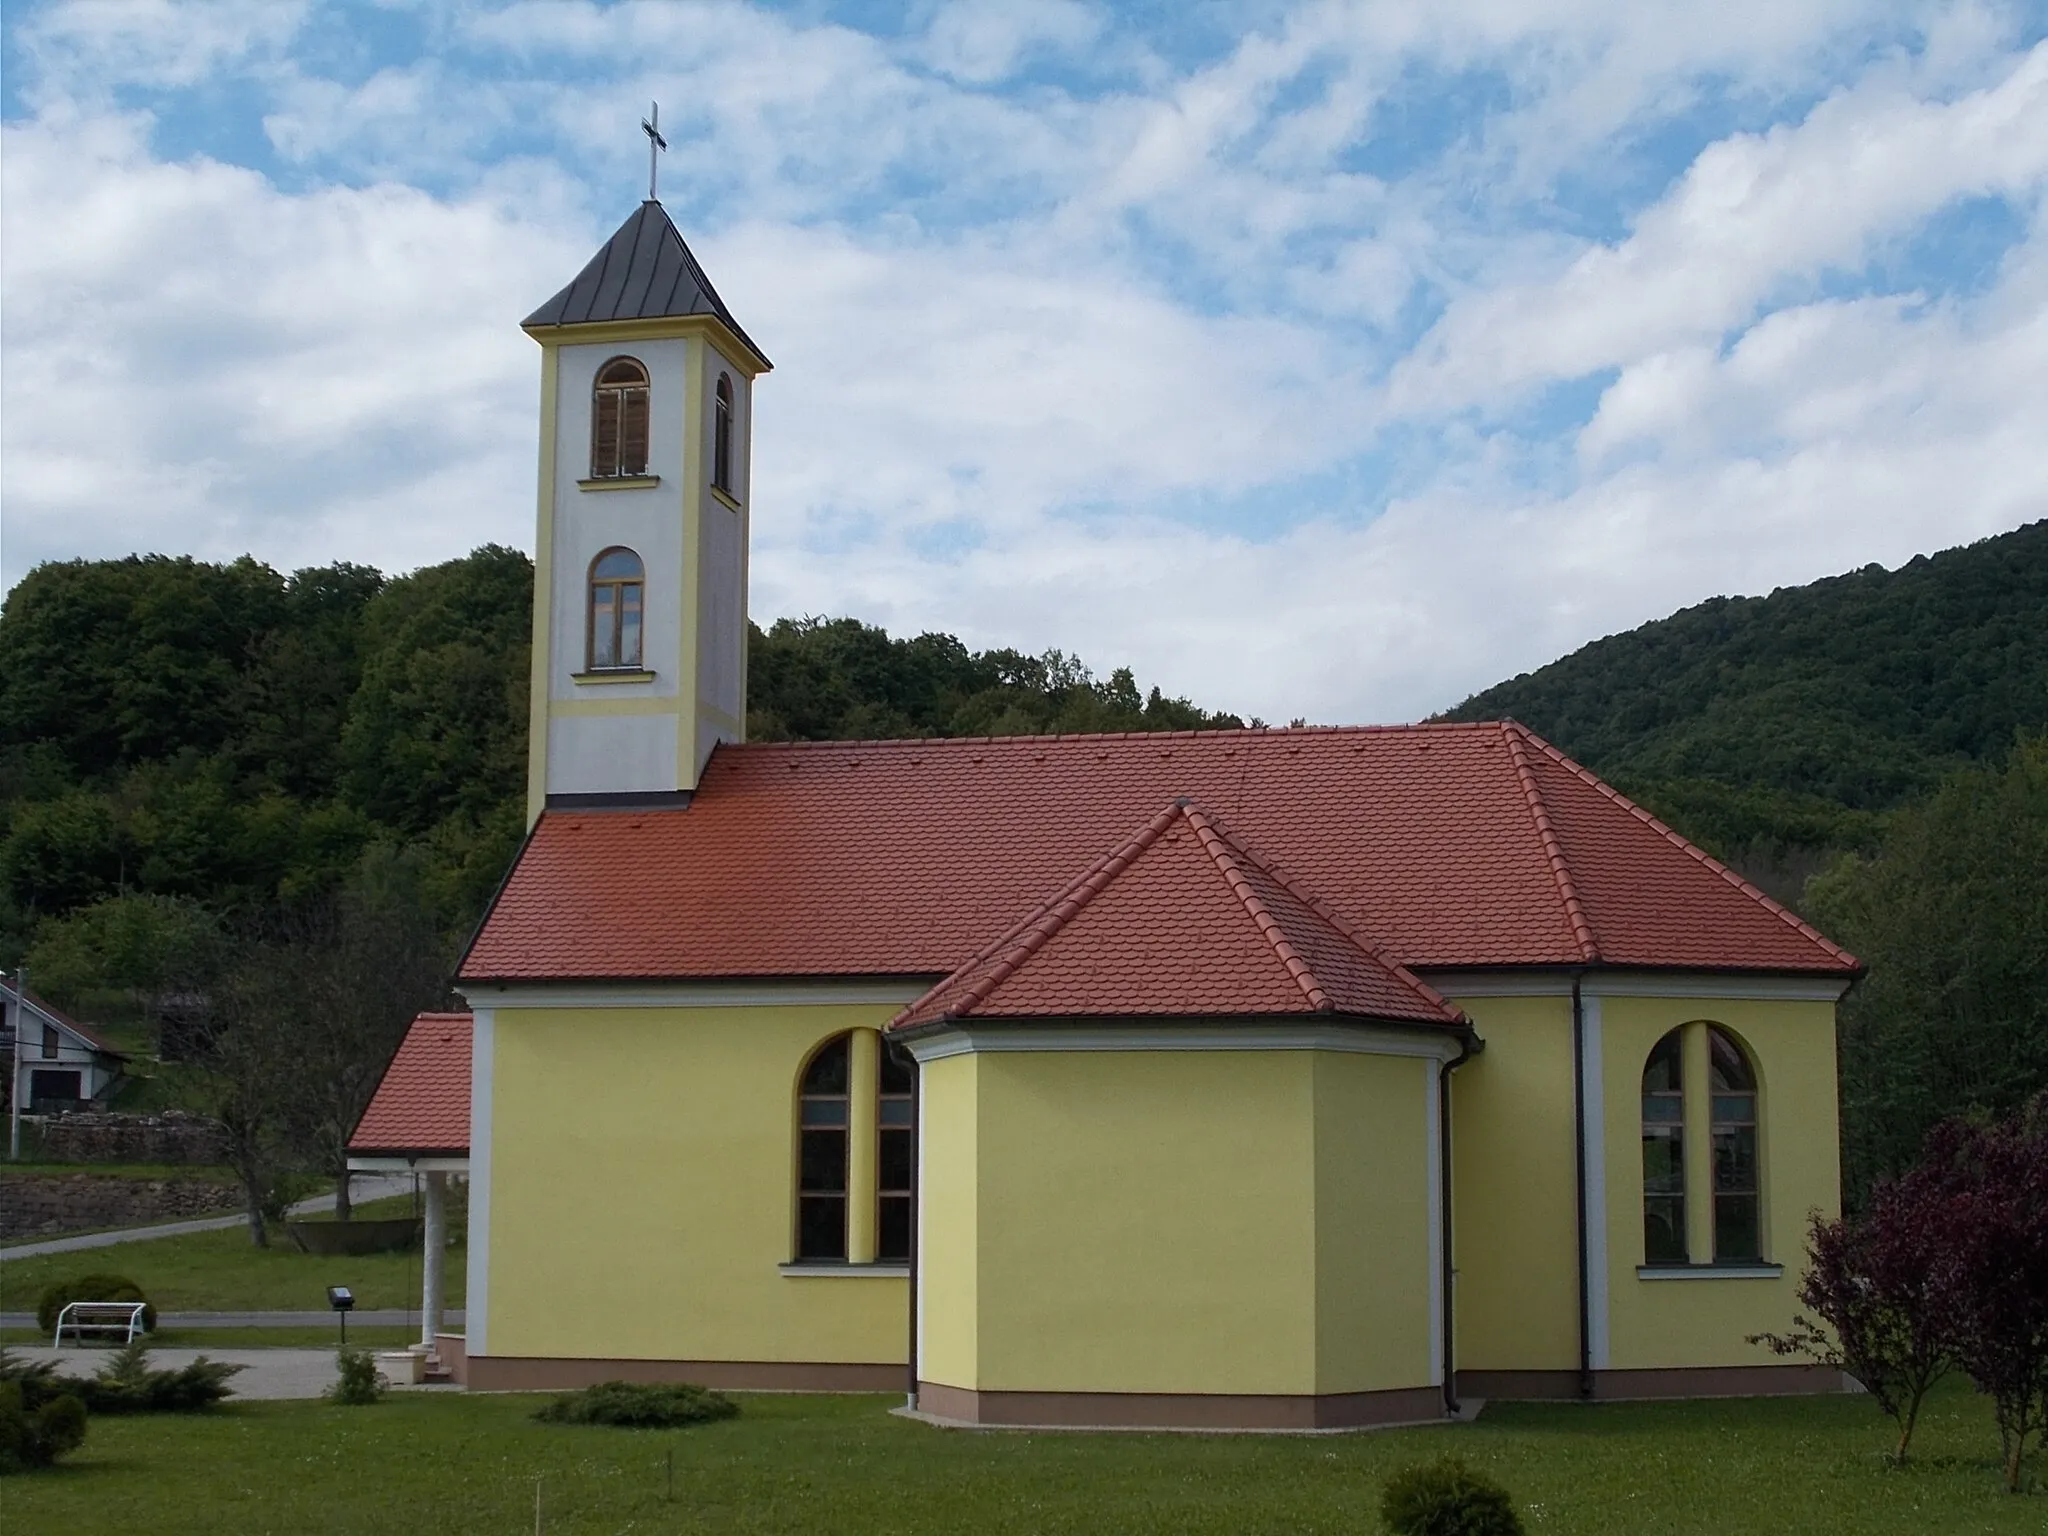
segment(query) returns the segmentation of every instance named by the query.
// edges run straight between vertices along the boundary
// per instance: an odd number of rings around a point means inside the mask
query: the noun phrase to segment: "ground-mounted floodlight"
[[[346,1347],[346,1323],[347,1313],[355,1306],[355,1299],[351,1290],[346,1286],[335,1285],[327,1287],[327,1296],[330,1307],[334,1310],[338,1317],[340,1328],[340,1340],[342,1347]]]

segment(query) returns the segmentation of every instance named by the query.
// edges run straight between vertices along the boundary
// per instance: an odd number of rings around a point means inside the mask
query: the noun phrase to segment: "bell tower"
[[[731,315],[659,202],[649,197],[567,286],[522,323],[542,350],[538,509],[530,711],[528,821],[547,808],[686,804],[716,743],[744,737],[752,384],[772,366]]]

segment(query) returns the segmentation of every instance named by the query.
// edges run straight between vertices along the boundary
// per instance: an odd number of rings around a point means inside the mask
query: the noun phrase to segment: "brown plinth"
[[[1752,1366],[1611,1370],[1592,1372],[1592,1400],[1607,1401],[1826,1394],[1846,1390],[1840,1371],[1816,1365],[1758,1365]],[[1579,1373],[1568,1370],[1460,1370],[1456,1377],[1458,1395],[1492,1401],[1577,1399],[1582,1396]]]
[[[1446,1417],[1442,1393],[1433,1387],[1346,1394],[1306,1395],[1180,1394],[999,1391],[985,1392],[925,1382],[918,1385],[917,1408],[933,1419],[965,1426],[1071,1428],[1149,1428],[1256,1431],[1338,1429],[1435,1421]]]
[[[442,1365],[450,1374],[450,1380],[459,1385],[467,1385],[466,1334],[438,1332],[434,1336],[434,1353]]]
[[[717,1389],[801,1392],[903,1392],[907,1373],[902,1364],[653,1360],[632,1359],[471,1356],[465,1360],[466,1386],[473,1390],[522,1391],[573,1389],[608,1381],[685,1382]]]

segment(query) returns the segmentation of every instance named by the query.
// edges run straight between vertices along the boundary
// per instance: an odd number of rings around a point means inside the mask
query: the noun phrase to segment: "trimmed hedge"
[[[44,1334],[53,1333],[63,1307],[73,1302],[141,1302],[145,1304],[143,1319],[145,1332],[155,1332],[157,1320],[156,1310],[139,1286],[124,1276],[105,1273],[91,1273],[56,1283],[45,1289],[38,1301],[36,1314],[38,1326]]]
[[[734,1418],[740,1414],[739,1404],[722,1394],[689,1383],[657,1384],[613,1381],[557,1397],[534,1413],[534,1419],[544,1423],[615,1426],[633,1428],[670,1428]]]

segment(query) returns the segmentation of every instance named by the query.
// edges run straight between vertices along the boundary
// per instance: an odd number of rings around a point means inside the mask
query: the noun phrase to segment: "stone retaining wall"
[[[218,1165],[226,1160],[226,1136],[216,1121],[176,1109],[158,1114],[144,1115],[109,1112],[85,1112],[51,1116],[42,1125],[43,1157],[53,1161],[88,1163],[128,1163]]]
[[[200,1179],[139,1179],[81,1172],[74,1174],[23,1174],[0,1172],[0,1241],[15,1241],[87,1230],[181,1220],[236,1211],[242,1207],[242,1192],[236,1184]]]

